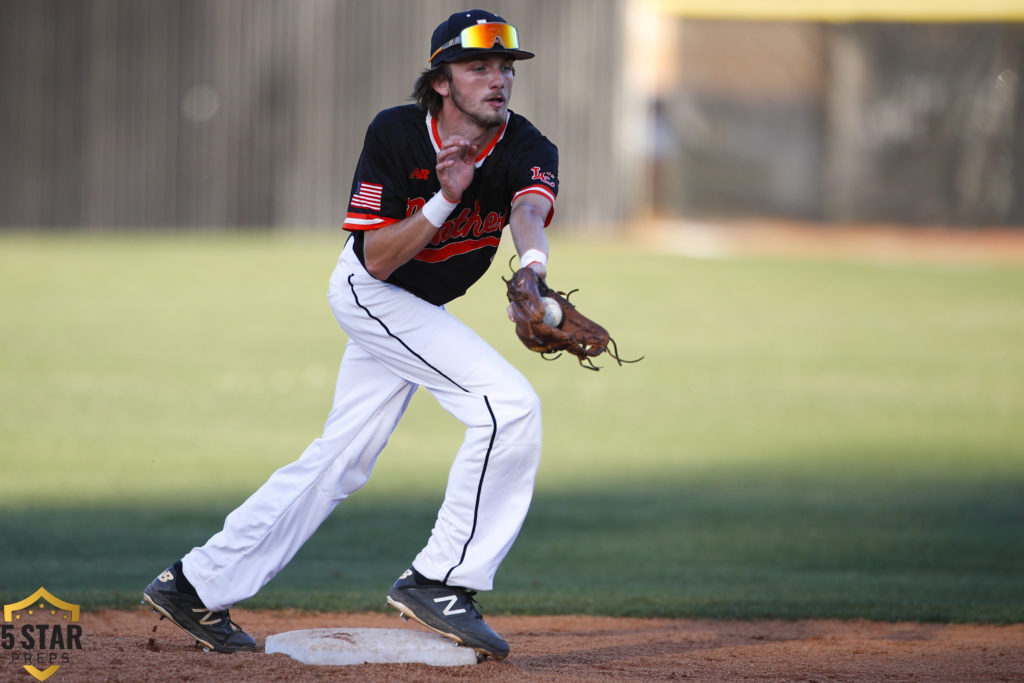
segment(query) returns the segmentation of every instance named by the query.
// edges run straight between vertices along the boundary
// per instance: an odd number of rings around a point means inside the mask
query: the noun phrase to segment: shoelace
[[[230,614],[228,610],[225,610],[220,612],[214,613],[211,616],[215,617],[222,626],[226,624],[231,632],[242,631],[240,626],[230,618]]]
[[[470,607],[476,614],[476,618],[483,619],[479,603],[474,598],[478,591],[466,589],[464,593],[468,602]]]

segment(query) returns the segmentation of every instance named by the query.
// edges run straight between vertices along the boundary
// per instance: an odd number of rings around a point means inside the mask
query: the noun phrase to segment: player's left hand
[[[510,319],[516,324],[516,334],[526,347],[545,356],[563,351],[574,355],[582,367],[592,370],[600,369],[593,362],[594,358],[606,353],[620,364],[637,362],[643,357],[633,360],[622,359],[618,354],[616,345],[604,327],[580,313],[568,299],[569,294],[553,290],[529,267],[522,267],[514,273],[511,279],[506,280],[509,305],[508,311]],[[548,323],[546,297],[560,313],[559,318]]]
[[[538,262],[534,262],[527,266],[535,272],[540,280],[543,281],[546,277],[546,267],[542,264]],[[511,322],[516,322],[516,310],[513,304],[510,303],[506,310],[508,317]]]

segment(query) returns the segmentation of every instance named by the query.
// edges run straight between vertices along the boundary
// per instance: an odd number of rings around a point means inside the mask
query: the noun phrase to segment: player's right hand
[[[476,145],[470,143],[466,138],[459,136],[453,136],[443,141],[442,146],[437,156],[436,170],[442,191],[447,199],[451,201],[459,201],[463,193],[472,181],[475,170],[475,159],[478,149]]]

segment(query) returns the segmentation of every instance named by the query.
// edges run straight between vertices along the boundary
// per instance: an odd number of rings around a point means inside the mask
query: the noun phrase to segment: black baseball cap
[[[535,54],[519,49],[518,30],[500,16],[483,10],[475,9],[454,13],[434,30],[431,41],[431,56],[428,61],[430,67],[469,56],[488,53],[503,53],[520,60],[533,58]]]

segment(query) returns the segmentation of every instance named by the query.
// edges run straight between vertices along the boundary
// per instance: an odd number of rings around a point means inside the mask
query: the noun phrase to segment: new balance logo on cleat
[[[387,602],[405,618],[414,620],[434,631],[462,645],[472,648],[480,655],[500,659],[507,657],[509,650],[507,642],[491,629],[479,612],[473,600],[475,592],[462,587],[449,586],[439,581],[429,580],[412,570],[406,570],[387,593]]]
[[[211,610],[204,608],[193,608],[192,613],[206,613],[198,621],[199,624],[206,626],[215,626],[220,622],[220,618],[215,616]]]
[[[442,611],[442,614],[446,616],[451,616],[466,613],[467,610],[463,608],[455,610],[453,608],[458,600],[458,596],[454,595],[439,597],[434,599],[433,602],[438,603],[446,602],[448,603]]]
[[[143,592],[143,601],[151,606],[161,619],[168,619],[207,649],[223,652],[250,651],[255,649],[255,640],[239,628],[230,618],[228,610],[214,611],[207,608],[194,592],[186,587],[179,591],[174,572],[170,568],[160,574]]]

